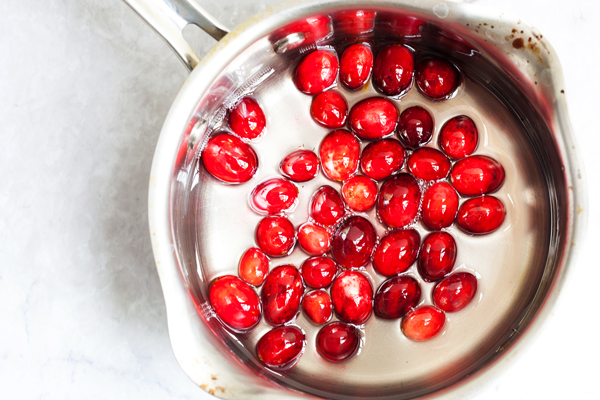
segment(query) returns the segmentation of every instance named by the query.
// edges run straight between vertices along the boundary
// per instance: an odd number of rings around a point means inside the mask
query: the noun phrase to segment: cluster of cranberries
[[[446,312],[455,312],[465,308],[477,293],[477,278],[465,272],[451,274],[458,253],[454,237],[444,230],[455,222],[462,231],[475,235],[493,232],[503,224],[505,212],[502,202],[489,194],[497,190],[504,181],[504,168],[491,157],[471,154],[477,149],[478,135],[476,124],[464,114],[450,119],[441,127],[438,143],[440,150],[423,146],[431,141],[434,129],[433,118],[425,108],[414,106],[399,112],[396,104],[388,98],[404,95],[415,81],[418,89],[426,98],[438,101],[452,97],[460,83],[460,74],[454,66],[443,60],[431,58],[420,60],[415,68],[413,54],[403,45],[384,46],[375,58],[368,44],[357,43],[346,48],[339,60],[331,50],[319,49],[305,56],[297,67],[294,78],[296,86],[301,92],[313,96],[310,112],[316,123],[333,130],[323,138],[318,153],[303,149],[292,152],[280,161],[281,176],[258,183],[249,196],[251,209],[264,216],[257,226],[255,239],[257,246],[246,251],[239,262],[239,278],[231,275],[218,277],[210,286],[210,302],[221,321],[234,331],[247,333],[263,319],[274,328],[259,340],[256,349],[258,358],[268,366],[281,368],[293,365],[305,348],[305,336],[302,330],[292,324],[300,310],[316,325],[324,325],[316,336],[316,349],[324,359],[333,362],[345,361],[357,352],[361,339],[357,326],[365,324],[372,314],[383,319],[402,319],[401,329],[405,336],[414,341],[428,340],[443,330]],[[265,116],[258,103],[247,96],[230,112],[229,123],[232,133],[215,134],[208,142],[202,154],[203,165],[212,175],[227,183],[247,182],[259,168],[257,156],[247,141],[260,137],[265,131]],[[298,188],[293,182],[304,182],[315,178],[320,169],[329,180],[342,183],[340,192],[328,185],[320,187],[312,196],[309,206],[309,220],[296,228],[286,216],[297,206]],[[383,96],[367,98],[349,108],[346,99],[332,89],[337,78],[349,90],[361,89],[371,78],[374,86]],[[300,267],[282,265],[270,270],[270,258],[287,256],[297,243],[309,256]],[[436,282],[432,295],[433,305],[420,305],[421,289],[418,280],[404,273],[416,262],[419,275],[426,282]],[[361,214],[375,207],[379,220],[390,229],[379,239],[372,223]],[[364,268],[371,262],[377,273],[388,278],[375,292]],[[419,219],[430,232],[422,241],[418,232],[411,228]],[[340,322],[328,323],[334,312]],[[369,142],[361,152],[361,140]],[[459,195],[468,198],[459,205]],[[259,298],[255,289],[262,285]]]

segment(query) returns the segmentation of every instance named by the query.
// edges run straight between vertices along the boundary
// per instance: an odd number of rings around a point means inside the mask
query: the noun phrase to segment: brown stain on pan
[[[512,45],[515,49],[522,49],[524,46],[524,42],[523,38],[517,38],[513,40]]]

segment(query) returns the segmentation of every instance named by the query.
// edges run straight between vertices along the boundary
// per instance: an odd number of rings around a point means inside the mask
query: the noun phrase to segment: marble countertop
[[[166,399],[212,399],[190,381],[177,364],[170,347],[163,298],[152,255],[147,226],[147,184],[155,143],[169,107],[188,74],[169,48],[120,0],[49,0],[42,3],[5,0],[1,16],[0,99],[1,133],[0,182],[0,386],[6,399]],[[563,65],[572,122],[586,166],[590,200],[589,233],[558,302],[543,331],[513,367],[476,399],[600,399],[598,380],[600,349],[597,339],[600,328],[597,300],[600,270],[594,248],[600,239],[597,228],[600,218],[596,200],[600,194],[598,151],[600,147],[596,116],[600,83],[597,73],[600,57],[596,42],[600,3],[595,0],[467,0],[516,14],[536,26],[553,45]],[[233,28],[252,14],[277,1],[201,0],[202,5],[226,25]],[[185,32],[201,54],[207,52],[214,43],[208,36]]]

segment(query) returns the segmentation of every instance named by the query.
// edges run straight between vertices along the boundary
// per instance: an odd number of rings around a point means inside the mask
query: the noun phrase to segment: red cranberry
[[[310,255],[321,255],[329,251],[331,244],[331,235],[327,229],[312,223],[305,223],[298,228],[298,242],[303,250]]]
[[[309,210],[311,218],[317,223],[328,227],[333,226],[339,222],[345,213],[344,204],[342,199],[336,190],[330,186],[321,186],[313,195],[310,201]]]
[[[233,132],[242,138],[247,139],[254,139],[258,137],[263,133],[266,123],[266,119],[263,111],[257,101],[249,97],[245,97],[232,109],[229,118],[229,124]]]
[[[299,328],[292,326],[282,326],[273,329],[261,337],[257,344],[256,350],[258,359],[268,366],[278,368],[282,368],[287,366],[295,361],[300,357],[305,345],[305,335]]]
[[[423,196],[422,211],[422,220],[425,226],[431,230],[439,230],[451,226],[454,221],[458,208],[459,199],[457,194],[453,187],[448,182],[439,182],[434,184],[426,190]]]
[[[376,271],[381,274],[388,277],[395,276],[404,272],[415,262],[419,251],[420,241],[420,236],[417,231],[411,229],[392,231],[385,235],[379,244],[375,252],[373,260],[373,265]]]
[[[365,147],[362,153],[360,163],[361,168],[364,174],[375,180],[382,180],[387,178],[401,170],[404,163],[405,155],[404,149],[398,141],[391,139],[383,139],[372,142]]]
[[[433,100],[441,100],[449,98],[457,88],[459,79],[458,73],[455,67],[443,60],[430,58],[421,61],[417,66],[415,72],[415,80],[419,89],[423,95]]]
[[[275,268],[268,274],[261,292],[261,300],[263,305],[265,321],[274,326],[285,324],[295,318],[299,310],[302,295],[304,291],[304,286],[299,271],[292,265],[284,265]]]
[[[368,220],[359,216],[354,216],[345,220],[338,228],[333,237],[331,251],[334,258],[339,264],[346,268],[357,268],[365,266],[370,260],[377,239],[375,230]]]
[[[469,304],[475,296],[477,289],[477,280],[475,276],[469,273],[463,272],[453,274],[445,278],[436,285],[433,291],[433,301],[435,305],[445,312],[456,312],[461,310]]]
[[[338,265],[330,258],[323,256],[319,256],[315,257],[312,257],[304,261],[301,267],[302,276],[307,285],[313,288],[320,289],[328,287],[332,282],[338,270]]]
[[[311,180],[318,174],[319,166],[319,161],[317,156],[314,152],[300,149],[293,152],[286,156],[280,163],[280,171],[285,177],[295,182],[303,182]]]
[[[375,13],[374,11],[360,10],[353,10],[351,11],[342,11],[335,14],[333,18],[334,22],[334,32],[352,35],[357,35],[363,33],[372,32],[374,25]]]
[[[238,138],[229,134],[222,133],[214,136],[209,139],[202,153],[202,162],[207,171],[216,178],[227,183],[237,184],[246,182],[252,178],[258,169],[258,158],[253,148]]]
[[[378,215],[382,222],[391,228],[400,228],[405,226],[414,221],[418,213],[421,194],[419,185],[415,179],[409,174],[403,173],[393,177],[388,180],[381,186],[377,206]]]
[[[459,159],[467,156],[473,153],[477,147],[478,141],[478,130],[473,120],[467,116],[463,115],[452,118],[446,122],[442,128],[438,139],[440,148],[452,159]]]
[[[349,123],[353,131],[359,138],[367,140],[379,139],[392,134],[397,125],[398,117],[398,111],[395,105],[390,101],[384,98],[378,97],[365,99],[354,105],[350,111],[349,118]]]
[[[400,95],[408,91],[411,85],[413,76],[414,66],[413,56],[407,48],[401,45],[390,45],[385,47],[380,51],[375,60],[373,70],[373,82],[377,89],[389,96],[393,96]]]
[[[376,201],[378,188],[376,182],[369,178],[364,176],[355,176],[344,182],[342,189],[342,196],[347,206],[352,210],[362,212],[367,211],[373,207]]]
[[[441,332],[445,324],[445,316],[444,312],[433,306],[423,306],[408,312],[402,321],[401,326],[402,331],[406,337],[414,341],[424,341],[432,338]]]
[[[331,296],[334,308],[340,319],[346,322],[359,325],[365,323],[371,315],[373,296],[371,285],[366,277],[360,273],[355,271],[345,271],[338,276],[334,281],[331,290]]]
[[[252,288],[235,276],[228,275],[217,278],[212,284],[209,293],[210,302],[221,321],[234,330],[244,331],[254,327],[260,321],[261,315],[261,309],[258,297]]]
[[[329,35],[331,31],[330,17],[325,15],[320,15],[318,16],[312,16],[305,19],[301,19],[283,27],[270,36],[269,40],[273,43],[290,35],[296,33],[302,33],[304,37],[304,40],[301,44],[313,43]]]
[[[454,238],[446,232],[434,232],[424,238],[418,260],[418,271],[424,281],[431,282],[439,280],[449,273],[450,273],[455,264],[457,253],[457,247]]]
[[[455,189],[463,196],[475,196],[492,193],[498,189],[504,181],[505,175],[504,169],[500,163],[493,158],[477,155],[462,159],[456,163],[452,169],[451,176],[452,183]]]
[[[351,90],[355,90],[364,86],[370,76],[373,64],[373,55],[371,49],[366,45],[359,43],[349,46],[343,53],[340,60],[340,80],[344,86]]]
[[[323,327],[318,333],[316,339],[316,349],[323,358],[331,362],[339,362],[347,360],[355,354],[358,349],[360,342],[360,336],[356,328],[347,324],[339,322],[334,322]]]
[[[305,94],[314,95],[322,92],[334,83],[338,72],[338,61],[335,55],[328,51],[324,50],[317,50],[304,57],[296,69],[295,78],[296,87]]]
[[[314,290],[305,295],[302,301],[302,307],[305,314],[312,322],[318,325],[326,323],[331,319],[332,313],[332,304],[330,296],[325,291],[319,290]]]
[[[348,107],[346,101],[339,93],[330,90],[330,91],[323,92],[314,97],[311,104],[310,113],[314,120],[321,125],[328,128],[340,128],[345,125],[348,112]]]
[[[421,107],[417,106],[413,106],[403,111],[400,116],[398,127],[398,136],[407,147],[412,148],[416,148],[424,145],[430,141],[432,137],[434,126],[433,119],[428,111]]]
[[[419,179],[427,181],[435,181],[446,178],[451,167],[450,161],[443,153],[436,149],[427,147],[419,148],[409,157],[407,162],[408,168],[412,175]]]
[[[404,37],[413,37],[418,36],[422,33],[420,27],[425,24],[425,21],[411,16],[400,15],[391,13],[378,15],[378,27],[387,33],[394,35],[400,35]]]
[[[330,179],[336,181],[343,181],[349,178],[355,174],[358,167],[360,152],[360,145],[356,137],[346,130],[337,130],[329,133],[322,141],[319,152],[323,173]]]
[[[269,271],[269,260],[262,250],[254,247],[246,251],[240,260],[238,270],[240,278],[247,283],[254,286],[260,286],[264,281]]]
[[[278,216],[270,216],[261,220],[257,226],[256,235],[256,241],[259,247],[268,255],[274,257],[279,257],[284,256],[290,253],[295,243],[295,231],[293,225],[287,218]]]
[[[506,214],[505,208],[502,202],[498,199],[492,196],[483,196],[478,198],[473,198],[466,201],[459,208],[457,216],[457,225],[464,231],[473,234],[485,234],[490,233],[498,229],[504,221]]]
[[[276,214],[293,210],[297,204],[298,200],[298,188],[292,183],[284,179],[278,178],[273,178],[259,184],[254,188],[249,197],[251,206],[253,210],[260,214]]]
[[[421,296],[421,290],[419,284],[414,278],[407,276],[398,276],[385,281],[379,288],[374,299],[374,311],[376,316],[385,319],[397,319],[402,317],[411,309],[417,306]]]

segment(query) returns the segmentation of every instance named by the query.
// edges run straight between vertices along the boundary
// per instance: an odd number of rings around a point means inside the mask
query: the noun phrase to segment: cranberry
[[[355,176],[344,182],[342,189],[342,196],[346,204],[350,209],[361,212],[367,211],[373,207],[376,201],[378,188],[376,182],[369,178],[364,176]]]
[[[402,173],[391,178],[385,182],[380,189],[380,193],[377,204],[377,210],[380,220],[391,228],[401,228],[411,223],[417,217],[421,195],[420,188],[416,180],[410,174]]]
[[[349,118],[349,123],[353,131],[359,138],[367,140],[379,139],[392,134],[397,125],[398,117],[398,111],[395,105],[390,101],[384,98],[378,97],[374,97],[365,99],[354,105],[350,111]]]
[[[338,61],[335,55],[328,51],[324,50],[317,50],[304,57],[298,66],[295,73],[295,83],[297,88],[305,94],[314,95],[322,92],[334,83],[338,72]]]
[[[456,68],[449,63],[443,60],[430,58],[421,61],[417,66],[415,72],[415,79],[417,86],[423,95],[433,100],[441,100],[449,98],[456,89],[458,85],[459,77]]]
[[[340,319],[346,322],[359,325],[365,323],[371,315],[373,296],[371,285],[366,277],[360,273],[355,271],[345,271],[338,276],[334,281],[331,290],[331,296],[334,308]]]
[[[388,277],[395,276],[404,272],[415,262],[419,251],[420,241],[420,236],[417,231],[411,229],[392,231],[385,235],[379,244],[375,252],[373,260],[373,265],[376,271],[381,274]]]
[[[403,317],[408,311],[417,306],[421,296],[421,290],[419,284],[414,278],[407,276],[398,276],[385,281],[379,288],[374,299],[374,311],[376,316],[385,319],[397,319]]]
[[[301,267],[302,276],[307,285],[313,288],[320,289],[328,287],[332,282],[338,270],[338,265],[330,258],[323,256],[319,256],[315,257],[312,257],[304,261]]]
[[[359,216],[354,216],[345,220],[338,228],[333,237],[331,251],[334,258],[339,264],[346,268],[357,268],[365,266],[370,260],[377,239],[375,230],[368,220]]]
[[[505,208],[502,202],[498,199],[492,196],[481,196],[483,197],[469,199],[462,204],[458,210],[457,221],[458,226],[465,232],[473,234],[485,234],[490,233],[498,229],[504,221],[506,214]]]
[[[405,155],[404,149],[398,141],[391,139],[382,139],[370,143],[364,148],[361,156],[360,165],[364,174],[375,180],[383,180],[400,171],[404,163]]]
[[[387,33],[394,35],[400,35],[404,37],[413,37],[418,36],[422,33],[420,27],[425,24],[425,21],[411,16],[400,15],[391,13],[384,13],[379,16],[378,26]]]
[[[209,293],[210,302],[221,321],[234,330],[244,331],[254,327],[261,320],[261,310],[259,300],[257,294],[252,288],[235,276],[229,275],[217,278],[212,284]]]
[[[477,155],[462,159],[456,163],[452,169],[451,176],[452,183],[455,189],[463,196],[475,196],[492,193],[498,189],[504,181],[505,175],[504,169],[500,163],[492,158],[484,156]]]
[[[311,104],[310,113],[314,120],[321,125],[328,128],[340,128],[345,125],[348,112],[348,107],[346,101],[339,93],[330,90],[330,91],[323,92],[314,97]]]
[[[299,328],[292,326],[282,326],[273,329],[261,337],[257,344],[256,349],[258,359],[268,366],[278,368],[282,368],[287,366],[295,361],[300,357],[305,345],[305,335]]]
[[[256,235],[256,241],[259,247],[268,255],[274,257],[279,257],[284,256],[290,253],[295,243],[295,231],[293,225],[287,218],[279,216],[269,216],[261,220],[257,226]]]
[[[242,138],[247,139],[254,139],[258,137],[263,133],[266,123],[266,119],[263,111],[257,101],[248,97],[244,97],[231,111],[229,117],[229,124],[233,132]]]
[[[274,178],[265,181],[259,184],[254,188],[249,197],[251,208],[259,214],[276,214],[293,210],[297,204],[298,200],[298,188],[292,183],[284,179],[278,178]]]
[[[457,247],[454,238],[446,232],[434,232],[424,238],[418,260],[418,271],[424,281],[429,282],[437,281],[450,273],[455,264],[457,253]]]
[[[407,48],[401,45],[390,45],[385,47],[380,51],[375,60],[373,70],[373,82],[377,89],[389,96],[393,96],[400,95],[408,91],[411,85],[413,76],[414,66],[413,56]]]
[[[418,149],[409,157],[407,162],[408,168],[412,175],[419,179],[427,181],[435,181],[446,178],[450,170],[451,166],[450,160],[441,152],[437,149],[426,147]]]
[[[333,18],[334,22],[334,30],[338,33],[342,33],[352,35],[357,35],[363,33],[372,32],[374,25],[375,15],[375,11],[359,10],[354,10],[350,11],[341,11],[335,14]]]
[[[402,331],[406,337],[414,341],[423,341],[431,339],[442,331],[445,323],[445,316],[444,312],[437,308],[432,306],[423,306],[408,312],[402,321],[401,326]]]
[[[422,211],[422,220],[425,226],[431,230],[439,230],[451,226],[454,221],[458,208],[459,199],[458,195],[452,186],[446,182],[439,182],[434,184],[426,190],[423,196]]]
[[[342,199],[336,190],[330,186],[322,186],[315,192],[311,198],[309,207],[310,215],[315,222],[328,227],[333,226],[339,222],[345,213],[344,204]]]
[[[364,86],[370,76],[373,64],[373,55],[370,47],[364,44],[358,43],[350,46],[343,52],[340,61],[340,80],[344,86],[351,90],[355,90]]]
[[[312,151],[300,149],[293,152],[286,156],[280,163],[280,171],[285,177],[295,182],[303,182],[311,180],[318,174],[319,166],[319,161],[317,155]]]
[[[430,141],[432,137],[434,126],[433,119],[428,111],[421,107],[417,106],[409,107],[401,113],[398,126],[398,136],[407,147],[412,148],[416,148],[422,146]]]
[[[238,138],[229,134],[222,133],[214,136],[209,139],[202,153],[202,162],[207,171],[216,178],[227,183],[237,184],[246,182],[252,178],[258,169],[258,158],[253,148]]]
[[[260,286],[264,281],[269,271],[269,260],[262,250],[254,247],[246,251],[240,260],[238,270],[240,278],[247,283],[254,286]]]
[[[442,128],[438,139],[440,148],[452,159],[460,159],[473,153],[477,147],[478,141],[478,130],[473,120],[467,116],[462,115],[453,118],[446,122]]]
[[[298,242],[303,250],[310,255],[321,255],[329,251],[331,244],[331,235],[327,229],[312,223],[305,223],[298,228]]]
[[[299,310],[302,295],[304,291],[304,286],[299,271],[292,265],[284,265],[275,268],[268,274],[261,292],[261,299],[264,309],[264,316],[266,321],[273,326],[282,325],[292,320],[297,314]]]
[[[273,43],[290,35],[296,33],[302,33],[304,37],[304,41],[301,44],[313,43],[327,36],[331,33],[330,19],[329,16],[323,15],[318,15],[299,20],[285,26],[277,31],[268,38]]]
[[[453,274],[445,278],[436,285],[433,291],[433,301],[435,305],[445,312],[456,312],[461,310],[469,304],[475,296],[477,289],[477,280],[475,276],[469,273],[463,272]]]
[[[329,179],[336,181],[343,181],[349,178],[355,174],[358,167],[360,152],[360,145],[356,137],[346,130],[337,130],[330,133],[322,140],[319,151],[323,172]]]
[[[360,336],[356,328],[347,324],[339,322],[334,322],[323,327],[318,333],[316,337],[316,348],[320,355],[328,361],[333,362],[339,362],[347,360],[355,354],[358,349],[360,342]]]
[[[332,313],[332,304],[330,296],[325,291],[319,290],[309,292],[305,295],[302,301],[302,308],[306,316],[314,323],[318,325],[326,323],[331,319]]]

